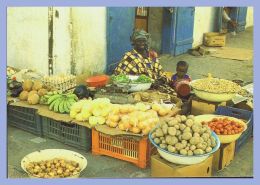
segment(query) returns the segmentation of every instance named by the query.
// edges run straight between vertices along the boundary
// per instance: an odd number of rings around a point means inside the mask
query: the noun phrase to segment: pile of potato
[[[62,159],[54,158],[56,159],[43,161],[37,162],[30,162],[26,168],[26,170],[32,175],[41,178],[60,178],[69,177],[78,174],[80,171],[81,170],[78,163],[73,161],[70,161]]]
[[[155,143],[161,148],[170,152],[177,154],[192,156],[195,155],[199,155],[211,152],[214,147],[216,146],[216,142],[215,138],[211,134],[211,129],[207,125],[203,125],[199,122],[194,121],[194,116],[192,115],[187,116],[181,115],[177,115],[164,121],[160,123],[160,125],[151,135]]]

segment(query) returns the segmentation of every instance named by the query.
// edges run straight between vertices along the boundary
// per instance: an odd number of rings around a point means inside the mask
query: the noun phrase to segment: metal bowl
[[[220,145],[220,141],[217,135],[216,135],[213,131],[211,135],[215,138],[216,142],[216,146],[213,148],[211,152],[205,154],[199,155],[189,156],[172,153],[159,147],[153,140],[151,136],[151,135],[157,127],[156,126],[149,134],[149,139],[153,145],[157,148],[157,150],[161,157],[170,162],[177,164],[189,165],[196,164],[200,163],[207,159],[208,157],[219,149]]]
[[[209,101],[212,102],[225,102],[230,100],[235,96],[237,92],[231,93],[215,93],[202,90],[196,89],[193,84],[194,83],[199,80],[193,80],[190,84],[192,87],[192,89],[196,96],[203,100]]]
[[[237,94],[235,93],[212,93],[200,90],[198,90],[194,88],[193,87],[193,92],[194,92],[196,96],[203,100],[205,100],[211,102],[225,102],[230,100]]]
[[[82,155],[76,152],[68,150],[62,149],[44,149],[46,150],[41,150],[34,152],[31,153],[25,156],[21,161],[21,166],[23,170],[27,173],[30,178],[41,178],[36,176],[35,176],[27,171],[26,168],[30,162],[38,162],[44,160],[51,160],[55,158],[61,158],[65,160],[71,160],[76,162],[79,163],[79,166],[81,170],[80,172],[72,176],[66,178],[75,178],[79,177],[81,172],[87,167],[87,159]]]
[[[206,121],[204,122],[210,121],[214,118],[228,118],[229,120],[233,120],[240,123],[244,126],[244,130],[241,132],[237,134],[227,135],[217,135],[219,139],[222,144],[229,143],[236,141],[242,134],[247,128],[247,124],[243,121],[239,119],[232,117],[219,115],[208,114],[204,115],[195,116],[194,120],[199,122]]]
[[[122,87],[128,89],[129,92],[133,92],[144,91],[150,89],[150,88],[152,84],[153,83],[135,83],[129,82],[131,83],[117,83],[115,84],[119,87]],[[132,75],[128,75],[129,79],[132,80],[136,80],[139,76]]]

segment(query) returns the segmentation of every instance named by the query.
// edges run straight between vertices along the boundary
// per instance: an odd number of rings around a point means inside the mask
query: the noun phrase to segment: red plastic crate
[[[150,165],[150,161],[151,155],[155,153],[156,149],[154,146],[152,146],[148,138],[149,137],[117,136],[113,136],[109,135],[99,132],[93,128],[92,131],[92,154],[97,155],[104,155],[119,159],[133,163],[139,167],[141,168],[145,168]]]

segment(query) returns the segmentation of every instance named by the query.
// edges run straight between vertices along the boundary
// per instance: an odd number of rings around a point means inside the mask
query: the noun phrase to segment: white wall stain
[[[54,7],[54,11],[58,10],[59,17],[54,17],[54,44],[53,55],[57,57],[54,59],[54,74],[66,74],[70,73],[71,67],[71,59],[76,65],[76,74],[90,73],[100,73],[104,72],[106,64],[106,7],[75,7],[71,8],[65,7]],[[48,8],[34,7],[23,8],[9,8],[8,11],[8,62],[7,60],[8,65],[22,69],[23,68],[35,69],[45,74],[48,74]],[[72,21],[72,38],[70,34],[70,21]],[[71,50],[73,55],[71,57]]]
[[[194,24],[193,41],[194,39],[193,44],[192,46],[195,47],[201,45],[203,42],[203,34],[207,32],[211,32],[214,31],[215,27],[215,26],[217,23],[216,14],[217,8],[213,7],[195,7]]]
[[[73,53],[73,59],[76,64],[76,74],[86,74],[101,73],[105,70],[106,62],[106,7],[72,7],[72,19],[73,25],[72,25]]]
[[[34,69],[44,74],[48,74],[48,7],[22,7],[24,8],[16,7],[9,7],[7,11],[7,65],[22,69],[25,68]]]
[[[54,55],[53,64],[53,73],[54,75],[59,74],[69,74],[71,73],[70,69],[71,69],[71,45],[70,24],[70,8],[68,7],[54,7],[53,9],[54,13],[53,20],[53,36],[54,40],[53,47],[53,57]]]

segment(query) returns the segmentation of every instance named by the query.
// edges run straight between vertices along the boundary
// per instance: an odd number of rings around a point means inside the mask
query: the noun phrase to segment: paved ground
[[[9,126],[8,131],[8,177],[15,178],[28,177],[22,171],[20,167],[20,160],[27,154],[37,150],[51,148],[59,148],[70,149],[80,153],[88,159],[88,166],[81,177],[90,178],[100,177],[115,178],[150,177],[150,169],[141,170],[134,165],[123,161],[104,156],[94,156],[89,152],[80,151],[62,144],[59,142],[49,139],[40,139],[41,143],[35,143],[32,139],[36,139],[36,136],[18,129]],[[238,61],[225,59],[221,59],[207,56],[201,57],[195,57],[189,54],[185,54],[180,56],[174,57],[167,55],[161,56],[161,61],[165,70],[175,72],[176,63],[180,60],[185,60],[190,64],[189,73],[193,79],[201,78],[210,71],[215,76],[228,79],[241,79],[247,82],[253,81],[253,61]],[[233,162],[225,169],[215,174],[216,177],[253,177],[253,141],[251,138],[242,148],[239,153],[237,153]],[[253,49],[253,29],[249,28],[244,32],[239,34],[235,37],[227,37],[227,46],[234,47],[249,48]]]
[[[27,176],[20,167],[20,162],[23,157],[28,154],[35,151],[43,149],[47,149],[56,148],[72,150],[80,153],[87,158],[88,162],[87,168],[84,172],[81,177],[84,178],[139,178],[150,177],[151,170],[148,168],[143,170],[130,163],[115,159],[110,157],[104,156],[95,156],[90,153],[92,152],[85,152],[81,150],[78,150],[51,139],[43,138],[38,142],[34,142],[35,139],[39,140],[37,136],[13,127],[8,126],[8,178],[27,178]],[[236,155],[235,158],[229,166],[223,170],[216,173],[214,176],[219,177],[253,177],[253,156],[252,158],[253,150],[253,143],[251,138],[241,149]]]

